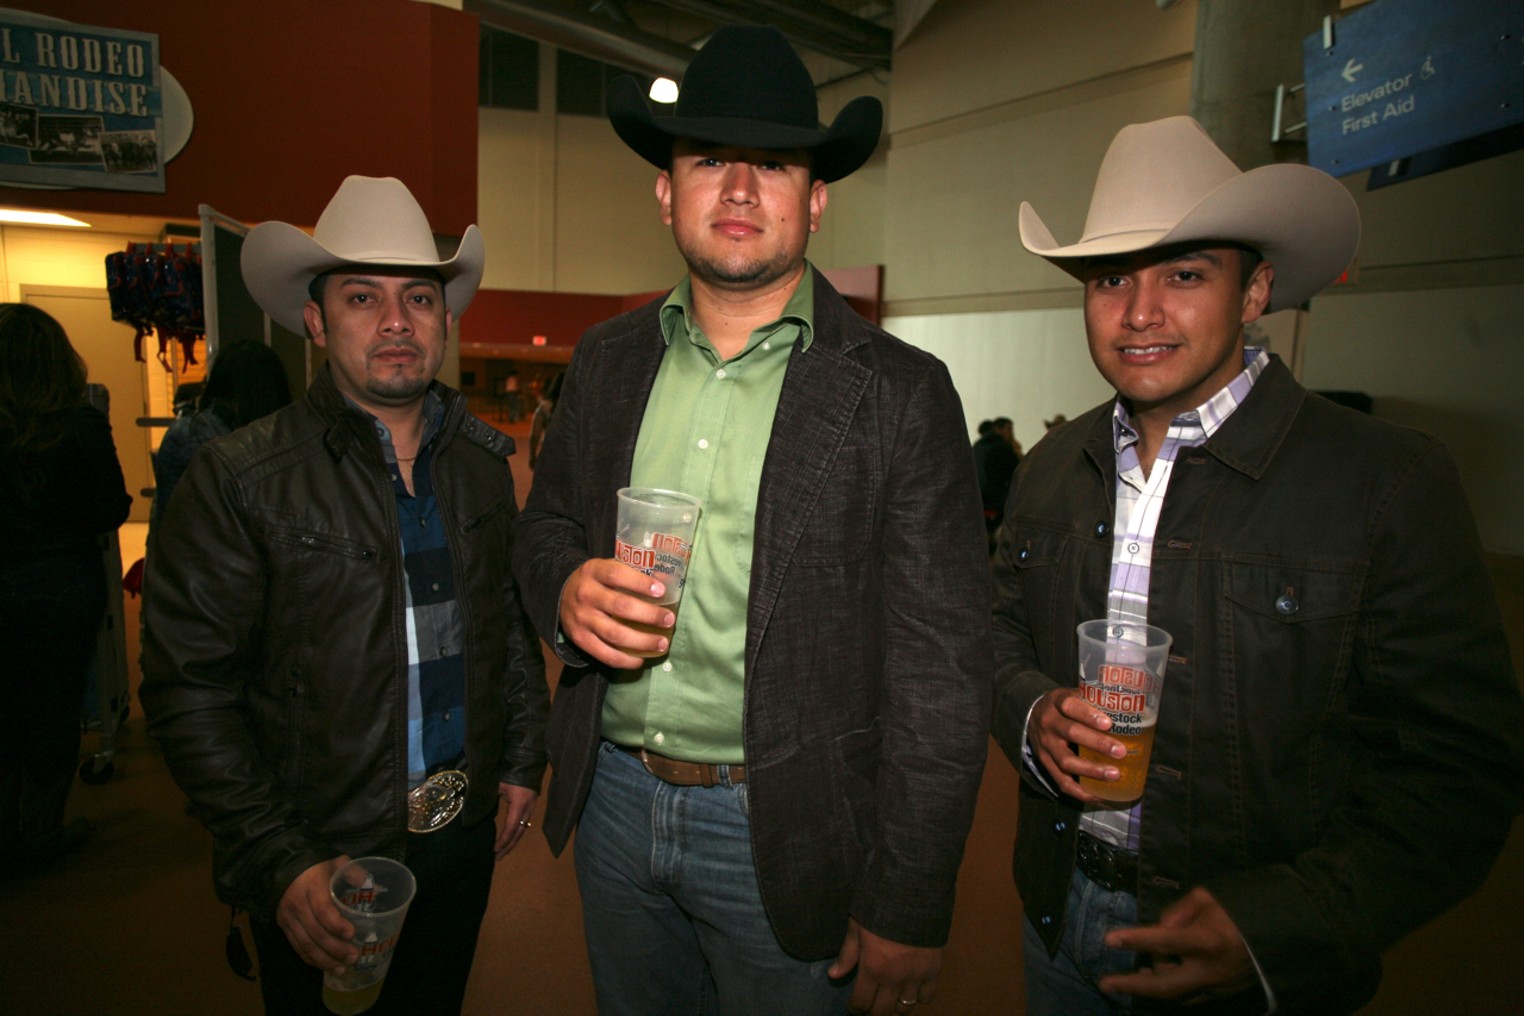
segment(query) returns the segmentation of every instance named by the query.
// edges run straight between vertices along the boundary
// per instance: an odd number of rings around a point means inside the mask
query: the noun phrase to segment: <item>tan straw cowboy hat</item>
[[[395,178],[377,178],[352,175],[345,179],[318,220],[312,235],[277,220],[260,224],[245,237],[241,260],[245,283],[256,301],[273,320],[299,335],[306,333],[303,312],[312,278],[346,264],[429,268],[443,279],[447,306],[457,319],[465,312],[480,284],[484,263],[484,244],[477,226],[469,225],[453,256],[443,260],[424,212],[405,185]]]
[[[1347,189],[1328,174],[1302,164],[1279,163],[1241,172],[1192,117],[1179,116],[1123,128],[1115,137],[1101,164],[1082,236],[1078,243],[1061,247],[1029,203],[1022,202],[1019,216],[1020,236],[1024,247],[1077,277],[1083,272],[1083,258],[1126,254],[1193,241],[1235,242],[1256,249],[1276,269],[1269,311],[1299,306],[1340,276],[1355,257],[1360,233],[1359,212]]]

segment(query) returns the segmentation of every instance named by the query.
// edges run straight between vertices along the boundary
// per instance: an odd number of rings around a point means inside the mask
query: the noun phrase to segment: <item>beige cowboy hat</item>
[[[1192,117],[1180,116],[1124,127],[1116,136],[1101,163],[1082,237],[1076,245],[1060,246],[1030,204],[1022,202],[1019,215],[1020,237],[1025,248],[1079,278],[1084,258],[1132,253],[1197,240],[1241,243],[1256,249],[1276,270],[1268,311],[1301,305],[1340,276],[1355,257],[1360,233],[1359,213],[1353,198],[1335,178],[1306,165],[1281,163],[1240,171]]]
[[[258,225],[245,237],[241,259],[244,281],[255,300],[274,321],[299,335],[306,333],[303,311],[313,277],[344,265],[410,266],[431,269],[443,279],[447,306],[457,319],[465,312],[480,284],[484,263],[484,244],[477,226],[469,225],[452,257],[443,260],[423,209],[400,179],[347,176],[319,218],[312,235],[277,220]]]

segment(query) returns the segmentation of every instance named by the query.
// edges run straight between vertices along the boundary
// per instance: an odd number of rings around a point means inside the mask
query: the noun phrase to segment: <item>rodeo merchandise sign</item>
[[[164,181],[163,107],[157,35],[75,24],[0,7],[0,182],[163,193]]]

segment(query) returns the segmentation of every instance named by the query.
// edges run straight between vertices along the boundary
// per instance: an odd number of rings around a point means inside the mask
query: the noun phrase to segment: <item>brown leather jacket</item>
[[[174,776],[215,838],[214,873],[218,895],[267,919],[292,879],[311,865],[344,853],[402,855],[406,837],[407,747],[407,653],[404,576],[392,483],[372,423],[343,400],[325,368],[302,401],[200,449],[156,532],[145,583],[142,703]],[[537,638],[524,615],[509,567],[517,507],[510,468],[511,440],[468,413],[461,394],[436,384],[447,409],[433,451],[431,474],[448,538],[465,629],[468,797],[461,820],[475,824],[495,813],[499,780],[539,789],[544,769],[543,732],[549,700]]]

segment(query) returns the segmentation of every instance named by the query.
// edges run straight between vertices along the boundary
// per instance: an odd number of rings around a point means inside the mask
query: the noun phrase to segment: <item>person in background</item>
[[[242,249],[243,277],[259,306],[290,331],[305,330],[328,357],[302,400],[201,447],[172,497],[149,559],[144,589],[143,708],[170,770],[215,841],[213,875],[220,898],[250,911],[265,1005],[270,1013],[323,1013],[322,973],[352,965],[361,955],[329,892],[330,877],[350,859],[378,853],[405,862],[418,887],[374,1013],[446,1013],[460,1010],[495,869],[528,828],[544,770],[543,729],[548,697],[539,642],[525,616],[509,569],[518,508],[509,461],[513,441],[467,411],[464,395],[436,381],[451,324],[475,297],[485,259],[481,234],[471,225],[450,257],[441,258],[424,211],[400,180],[350,176],[340,187],[310,234],[283,222],[264,222],[249,233]]]
[[[1018,468],[995,559],[996,739],[1023,776],[1014,870],[1023,905],[1027,1012],[1071,1016],[1157,1006],[1193,1013],[1352,1013],[1376,993],[1384,949],[1480,887],[1521,805],[1524,713],[1488,570],[1452,457],[1436,439],[1344,408],[1306,391],[1278,358],[1245,343],[1244,328],[1268,311],[1300,306],[1338,278],[1358,250],[1359,211],[1343,184],[1307,165],[1275,164],[1241,172],[1192,118],[1177,117],[1123,128],[1102,161],[1082,240],[1061,246],[1027,203],[1019,209],[1022,244],[1081,281],[1090,357],[1117,396],[1046,435]],[[1173,637],[1141,800],[1109,804],[1079,780],[1116,781],[1129,748],[1078,688],[1077,624],[1094,619],[1150,623]]]
[[[108,578],[98,536],[114,531],[126,520],[131,503],[106,416],[86,403],[86,367],[59,323],[40,309],[24,304],[0,304],[0,532],[6,536],[0,555],[0,645],[6,657],[0,667],[0,878],[38,871],[82,844],[91,829],[84,819],[63,822],[78,759],[82,704],[106,604]]]
[[[535,469],[542,449],[546,433],[552,418],[556,402],[560,395],[564,372],[559,372],[548,384],[544,385],[538,398],[536,407],[531,419],[528,459],[531,470]]]
[[[155,492],[150,521],[158,523],[170,497],[196,450],[209,439],[227,434],[291,403],[290,383],[278,355],[262,342],[244,341],[224,345],[214,357],[193,411],[180,415],[167,430],[154,457]]]
[[[1012,478],[1020,459],[1020,449],[1014,437],[1012,421],[1005,416],[980,423],[978,440],[972,446],[983,509],[989,552],[993,554],[996,534]]]

